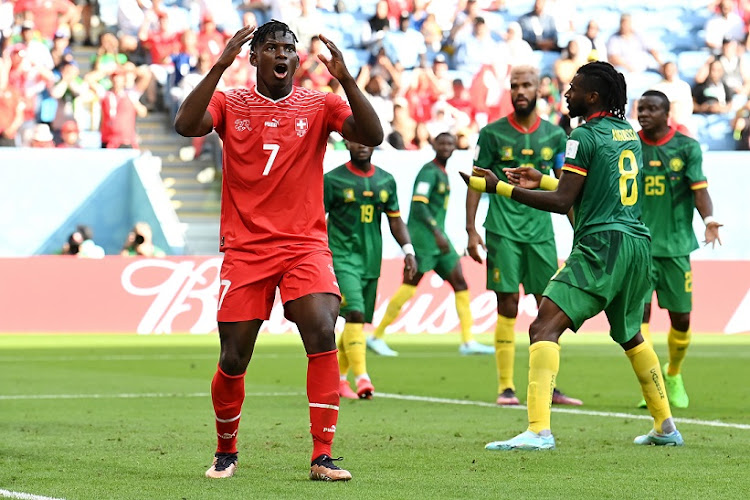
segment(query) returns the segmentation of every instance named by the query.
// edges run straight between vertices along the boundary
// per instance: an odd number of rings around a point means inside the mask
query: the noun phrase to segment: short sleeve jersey
[[[659,142],[651,142],[639,131],[643,152],[643,166],[644,182],[639,186],[642,197],[642,220],[648,227],[652,236],[652,254],[656,257],[676,257],[688,255],[699,246],[692,225],[693,215],[695,207],[694,190],[707,188],[707,181],[702,169],[702,151],[698,142],[672,128]]]
[[[524,130],[511,115],[486,125],[480,132],[475,153],[474,165],[491,170],[502,180],[507,181],[503,168],[532,167],[547,175],[554,170],[562,167],[566,141],[566,135],[563,129],[539,118],[529,130]],[[523,205],[501,196],[491,196],[486,220],[484,226],[488,231],[516,241],[531,242],[541,242],[554,238],[550,213]]]
[[[426,222],[415,215],[415,204],[424,204],[440,229],[444,231],[446,214],[450,196],[450,187],[447,174],[444,168],[431,161],[422,167],[415,180],[409,217],[407,224],[412,241],[419,254],[428,255],[441,253],[436,245],[432,229]]]
[[[323,199],[323,158],[329,133],[335,131],[341,132],[344,121],[351,113],[349,106],[338,95],[295,87],[289,95],[276,101],[261,95],[256,88],[215,92],[208,106],[215,129],[224,142],[221,219],[220,250],[234,249],[243,250],[284,245],[304,244],[317,248],[327,248],[326,226]]]
[[[573,130],[567,143],[564,170],[587,177],[582,189],[574,203],[574,244],[587,235],[598,232],[612,230],[624,232],[633,236],[649,238],[649,231],[640,219],[641,213],[638,186],[642,181],[641,162],[641,144],[637,135],[628,122],[607,113],[599,113],[588,118],[587,122]]]
[[[334,265],[338,270],[342,265],[361,274],[363,278],[375,279],[380,276],[382,257],[382,243],[381,222],[383,212],[389,217],[400,217],[395,179],[392,175],[375,166],[366,174],[347,163],[327,173],[324,177],[324,194],[325,208],[328,213],[328,242],[333,255]]]

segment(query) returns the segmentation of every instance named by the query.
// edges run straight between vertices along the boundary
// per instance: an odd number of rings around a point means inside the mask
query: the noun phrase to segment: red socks
[[[236,438],[240,420],[241,410],[245,395],[244,382],[245,373],[234,376],[227,375],[218,366],[217,371],[212,381],[211,388],[211,393],[216,419],[217,439],[218,437],[217,453],[237,453]]]
[[[307,392],[309,403],[310,421],[311,425],[310,429],[313,439],[313,449],[312,460],[323,454],[331,456],[331,446],[336,428],[339,406],[339,395],[338,391],[339,377],[338,359],[336,355],[337,349],[326,352],[308,355]]]

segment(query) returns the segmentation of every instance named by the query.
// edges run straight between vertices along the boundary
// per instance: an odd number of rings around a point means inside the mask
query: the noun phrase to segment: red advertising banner
[[[132,258],[113,256],[98,260],[61,256],[0,259],[0,332],[136,332],[140,334],[165,334],[175,332],[205,334],[216,330],[216,310],[221,257],[173,257],[160,259]],[[693,263],[694,302],[692,328],[694,332],[731,334],[750,331],[750,261],[697,261]],[[395,332],[440,334],[459,330],[451,287],[431,272],[420,283],[417,294],[404,307],[401,315],[387,331]],[[496,300],[494,294],[485,290],[485,268],[464,257],[462,264],[472,297],[471,307],[476,333],[493,331],[496,317]],[[388,299],[401,283],[401,259],[384,260],[374,321],[378,322],[384,313]],[[294,326],[283,317],[283,308],[277,297],[270,319],[264,323],[263,332],[282,333],[292,330]],[[526,329],[537,313],[534,297],[521,295],[517,331]],[[669,327],[667,313],[654,307],[652,315],[652,331],[666,331]],[[608,331],[607,319],[601,314],[585,323],[582,331]]]

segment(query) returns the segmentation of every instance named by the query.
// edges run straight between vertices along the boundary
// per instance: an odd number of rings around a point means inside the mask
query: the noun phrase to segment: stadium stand
[[[391,132],[394,102],[406,107],[416,123],[440,124],[436,112],[453,118],[445,123],[472,143],[482,125],[508,111],[507,50],[504,39],[511,24],[534,10],[535,0],[266,0],[264,9],[249,8],[243,0],[220,2],[197,2],[182,0],[98,0],[90,35],[112,34],[98,47],[90,46],[79,6],[68,0],[58,1],[59,16],[51,20],[31,8],[33,1],[0,2],[0,90],[3,94],[2,111],[9,111],[0,120],[0,145],[29,147],[35,124],[48,124],[59,144],[62,124],[73,119],[78,124],[81,147],[100,147],[103,105],[116,73],[126,73],[127,94],[138,111],[142,104],[149,112],[136,121],[138,146],[162,158],[164,181],[180,217],[197,228],[218,211],[219,146],[180,138],[170,125],[184,91],[177,82],[196,70],[198,54],[177,44],[165,52],[154,49],[154,43],[166,43],[164,34],[158,34],[159,19],[168,19],[168,33],[196,32],[201,50],[217,56],[227,39],[239,25],[275,18],[287,22],[302,35],[298,47],[304,60],[310,44],[310,33],[323,32],[339,46],[354,77],[364,72],[359,81],[380,113],[387,134]],[[554,18],[558,36],[557,50],[535,50],[530,63],[539,67],[542,74],[550,77],[553,88],[544,99],[545,117],[566,126],[562,96],[566,89],[556,80],[554,68],[571,39],[581,40],[591,19],[599,25],[593,50],[578,59],[579,64],[605,56],[595,49],[619,31],[621,15],[630,13],[635,33],[660,56],[647,71],[626,72],[632,120],[637,127],[632,102],[643,92],[663,80],[657,63],[675,60],[680,78],[692,86],[712,53],[706,45],[706,27],[710,21],[713,37],[723,15],[743,19],[742,61],[749,64],[747,32],[750,15],[744,8],[745,2],[733,0],[621,0],[615,3],[598,0],[546,0],[542,9]],[[731,121],[748,100],[745,94],[733,97],[730,112],[710,115],[693,114],[684,124],[708,150],[736,149]],[[390,70],[378,54],[386,32],[398,30],[400,17],[409,18],[409,29],[428,41],[423,63],[404,68],[397,61]],[[469,73],[456,65],[463,37],[470,36],[475,19],[481,16],[497,45],[497,53],[483,55]],[[225,75],[224,88],[253,85],[254,73],[245,52]],[[337,92],[336,82],[328,82],[324,74],[298,74],[299,84]],[[460,78],[470,98],[455,99],[452,82]],[[447,71],[434,72],[432,62],[438,54],[448,63]],[[211,35],[202,32],[207,22],[213,22],[223,34]],[[386,47],[396,59],[410,47]],[[403,139],[405,149],[417,148],[409,136]],[[151,60],[154,54],[173,53],[162,61]],[[388,14],[383,21],[375,17],[379,9]],[[53,62],[44,63],[49,50]],[[720,14],[724,3],[730,14]],[[399,141],[383,143],[387,149]],[[342,146],[332,139],[331,148]]]

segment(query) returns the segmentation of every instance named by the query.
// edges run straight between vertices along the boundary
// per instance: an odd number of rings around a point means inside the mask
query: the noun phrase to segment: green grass
[[[306,366],[303,349],[295,335],[261,336],[245,382],[247,394],[239,436],[240,464],[236,476],[226,481],[203,478],[215,445],[212,408],[208,393],[218,354],[217,336],[0,335],[0,490],[71,499],[164,499],[311,498],[327,496],[362,499],[473,498],[746,498],[750,487],[750,386],[747,382],[750,336],[696,336],[683,370],[692,406],[674,412],[677,418],[694,420],[678,423],[687,443],[682,449],[633,446],[632,438],[651,427],[634,406],[640,398],[637,383],[621,350],[603,335],[564,336],[559,388],[585,401],[584,410],[627,413],[635,417],[553,413],[553,428],[559,449],[551,452],[488,452],[482,448],[487,441],[509,438],[526,428],[525,410],[398,399],[398,394],[492,403],[496,392],[493,357],[459,357],[456,336],[390,336],[389,343],[402,354],[397,358],[368,357],[369,370],[381,396],[371,401],[342,401],[334,454],[347,457],[343,465],[355,475],[351,483],[318,483],[307,480],[310,442],[304,385]],[[516,384],[524,398],[528,363],[527,341],[519,335],[516,364]],[[708,426],[698,420],[742,424],[745,428]],[[657,353],[665,360],[664,335],[656,335]]]

